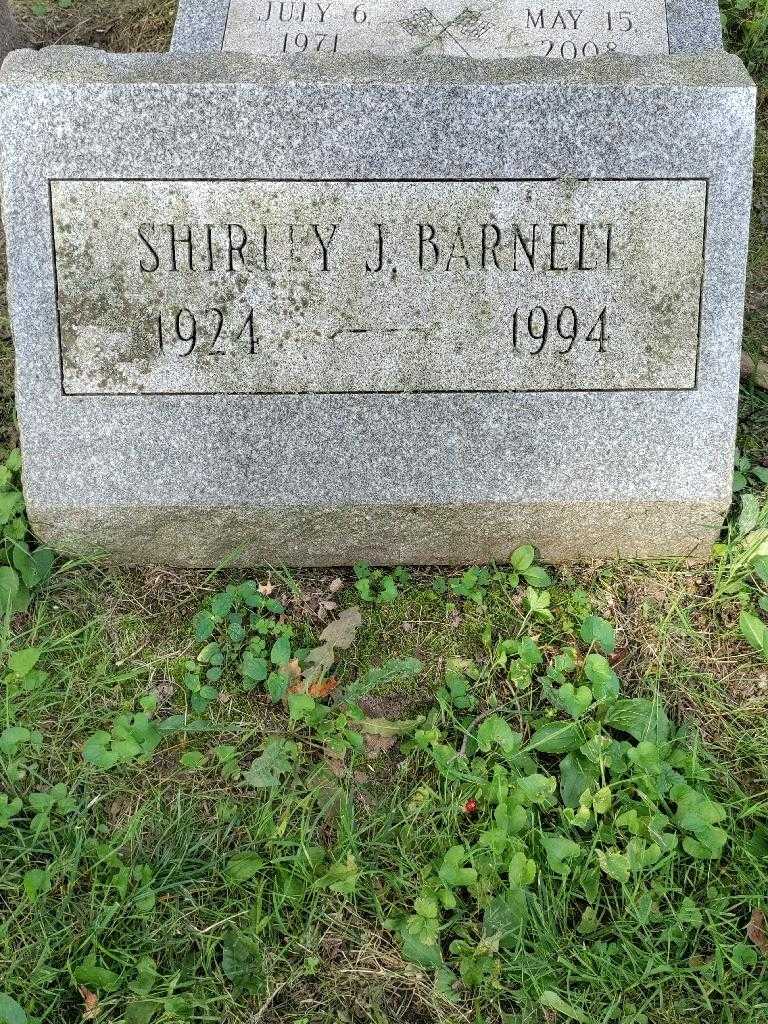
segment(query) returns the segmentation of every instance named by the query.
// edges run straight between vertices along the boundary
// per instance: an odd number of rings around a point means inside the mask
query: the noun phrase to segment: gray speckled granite
[[[241,57],[114,56],[70,47],[14,54],[4,63],[0,91],[10,298],[17,357],[17,389],[29,513],[39,535],[68,550],[104,551],[121,560],[209,566],[229,558],[238,563],[339,564],[363,558],[373,562],[457,563],[504,558],[523,540],[532,540],[553,561],[614,556],[706,555],[730,500],[754,126],[754,88],[738,59],[721,54],[587,62],[355,59],[339,61],[272,61]],[[61,179],[422,180],[707,180],[706,261],[702,285],[698,375],[686,390],[348,394],[63,394],[52,242],[51,183]],[[104,249],[121,250],[110,228],[121,212],[104,207]],[[125,243],[133,245],[142,210],[126,215]],[[98,319],[104,296],[95,295],[90,314]],[[541,204],[533,190],[531,220]]]
[[[322,54],[360,52],[419,56],[424,53],[481,58],[521,56],[546,56],[571,59],[595,56],[613,44],[619,53],[636,54],[695,52],[723,47],[718,0],[625,0],[613,11],[610,29],[607,17],[611,7],[600,0],[581,0],[579,5],[535,5],[527,0],[494,0],[468,8],[465,0],[435,0],[425,6],[420,0],[299,0],[284,0],[285,21],[280,19],[280,0],[238,0],[180,0],[171,50],[190,53],[225,51],[281,56],[302,47]]]

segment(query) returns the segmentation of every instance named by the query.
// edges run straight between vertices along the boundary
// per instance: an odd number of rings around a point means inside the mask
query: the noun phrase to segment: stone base
[[[441,507],[303,508],[111,508],[92,510],[29,509],[35,534],[56,548],[79,556],[104,556],[123,564],[155,563],[186,567],[281,565],[304,567],[349,565],[361,561],[376,565],[411,564],[457,565],[505,562],[520,544],[533,543],[543,561],[554,564],[585,562],[617,558],[642,559],[678,557],[705,562],[723,524],[725,504],[659,503],[552,503],[522,506],[485,505]]]

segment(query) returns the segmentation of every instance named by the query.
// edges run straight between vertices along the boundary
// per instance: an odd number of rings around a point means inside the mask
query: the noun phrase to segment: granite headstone
[[[719,52],[696,57],[606,58],[588,62],[295,58],[131,56],[57,47],[10,56],[2,71],[3,188],[27,503],[39,536],[68,551],[103,551],[123,561],[210,566],[230,558],[241,564],[460,563],[504,559],[525,540],[553,561],[614,556],[706,555],[730,502],[754,128],[755,90],[739,59]]]
[[[539,0],[494,0],[472,5],[466,0],[181,0],[171,49],[181,52],[231,51],[278,57],[310,52],[322,56],[360,52],[398,56],[442,55],[488,59],[535,56],[574,60],[612,53],[640,55],[703,51],[722,47],[722,34],[717,0],[623,0],[614,4],[601,0],[580,0],[579,4],[543,3]]]

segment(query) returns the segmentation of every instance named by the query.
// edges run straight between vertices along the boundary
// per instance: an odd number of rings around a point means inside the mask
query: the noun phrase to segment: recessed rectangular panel
[[[666,0],[623,0],[619,5],[598,0],[582,0],[577,4],[542,3],[538,0],[494,0],[474,4],[461,0],[248,0],[230,0],[222,49],[275,56],[308,53],[324,55],[359,52],[393,55],[420,54],[493,58],[531,56],[577,59],[613,52],[632,54],[669,53]]]
[[[477,181],[54,181],[51,185],[63,386],[67,394],[421,392],[689,389],[695,387],[704,251],[707,182],[699,180]]]

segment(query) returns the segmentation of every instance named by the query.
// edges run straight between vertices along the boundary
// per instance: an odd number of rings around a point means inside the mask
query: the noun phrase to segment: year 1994
[[[595,320],[593,316],[582,319],[572,306],[565,306],[557,311],[550,311],[540,305],[527,310],[518,307],[513,313],[512,328],[513,349],[517,350],[525,343],[528,347],[528,355],[539,355],[548,346],[560,355],[567,355],[579,340],[595,344],[597,353],[605,353],[607,343],[611,340],[608,327],[608,310],[605,306]]]

